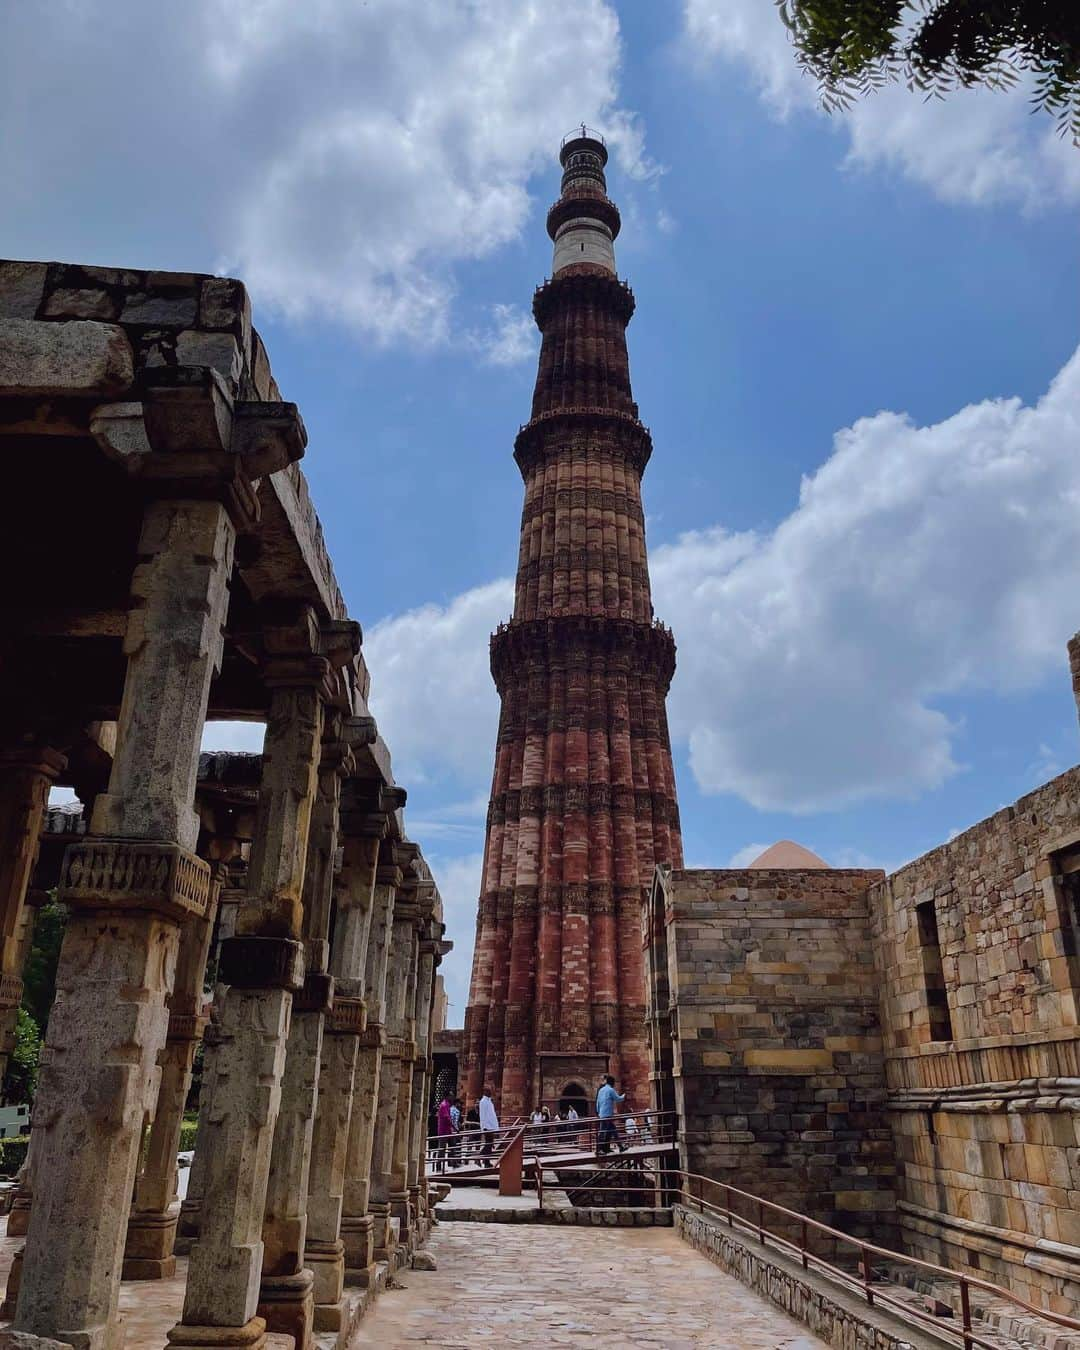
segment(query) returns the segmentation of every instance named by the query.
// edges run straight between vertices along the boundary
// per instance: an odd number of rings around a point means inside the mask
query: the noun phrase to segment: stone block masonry
[[[905,1250],[1006,1285],[1037,1305],[1072,1314],[1080,1301],[1080,1033],[1076,1006],[1080,978],[1080,769],[1072,769],[872,887],[869,895],[883,1035],[889,1109],[900,1167],[899,1214]]]
[[[653,1046],[658,1082],[670,1060],[680,1124],[680,1148],[684,1169],[735,1185],[849,1232],[886,1237],[895,1207],[893,1145],[884,1108],[884,1074],[867,901],[868,889],[882,874],[868,871],[684,871],[658,869],[653,895],[653,942],[649,956]]]
[[[657,871],[647,922],[647,975],[655,1104],[679,1107],[684,1166],[902,1250],[914,1256],[1000,1284],[1039,1308],[1074,1316],[1080,1297],[1080,768],[1070,770],[894,874],[835,871]],[[1080,643],[1073,639],[1073,670],[1080,669]]]

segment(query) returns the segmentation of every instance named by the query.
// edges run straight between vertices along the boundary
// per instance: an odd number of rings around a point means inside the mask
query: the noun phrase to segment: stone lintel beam
[[[262,477],[280,471],[303,455],[307,434],[295,404],[246,401],[234,402],[224,378],[213,367],[154,367],[144,373],[140,385],[142,400],[100,405],[91,416],[91,432],[103,452],[120,463],[150,494],[220,499],[228,506],[237,528],[251,529],[260,516],[255,486]]]
[[[36,395],[67,397],[103,398],[129,389],[134,379],[133,353],[126,333],[117,325],[86,321],[46,322],[14,318],[0,319],[0,397]]]

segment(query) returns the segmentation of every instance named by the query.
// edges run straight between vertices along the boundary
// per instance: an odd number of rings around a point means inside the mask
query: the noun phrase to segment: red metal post
[[[963,1341],[966,1350],[973,1345],[973,1341],[971,1321],[970,1294],[969,1287],[966,1279],[962,1275],[959,1280],[961,1305]]]
[[[520,1129],[515,1135],[503,1152],[498,1161],[499,1187],[499,1194],[505,1196],[521,1196],[523,1187],[524,1129]]]

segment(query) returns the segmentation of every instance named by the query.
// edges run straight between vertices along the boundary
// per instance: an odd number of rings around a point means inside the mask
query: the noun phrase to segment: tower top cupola
[[[613,242],[619,231],[621,222],[617,207],[607,196],[604,170],[609,157],[603,136],[582,124],[562,140],[559,157],[563,170],[560,199],[548,210],[547,230],[554,243],[553,276],[571,267],[614,274],[616,269]]]

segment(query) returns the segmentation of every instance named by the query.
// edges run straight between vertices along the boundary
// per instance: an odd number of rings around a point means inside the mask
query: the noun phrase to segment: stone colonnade
[[[182,1315],[168,1336],[172,1347],[262,1346],[268,1330],[287,1332],[305,1350],[317,1328],[348,1330],[351,1286],[376,1283],[380,1258],[393,1266],[425,1236],[429,1219],[422,1161],[434,972],[443,948],[439,893],[415,845],[408,843],[388,752],[367,709],[368,675],[298,467],[307,437],[295,406],[280,400],[241,285],[221,278],[0,262],[0,425],[21,501],[43,501],[50,483],[61,543],[81,564],[64,593],[29,519],[4,540],[6,574],[26,573],[26,591],[0,644],[0,1061],[7,1056],[27,945],[29,893],[50,786],[72,785],[84,803],[87,826],[66,847],[55,888],[68,913],[32,1122],[31,1151],[12,1229],[27,1236],[7,1289],[8,1340],[108,1350],[121,1344],[119,1279],[173,1275],[178,1245],[190,1251]],[[246,756],[249,781],[234,792],[203,780],[200,748],[205,722],[221,717],[265,722],[262,757]],[[196,1048],[206,1030],[195,1174],[179,1240],[176,1157]],[[213,1008],[204,994],[211,950],[216,964]]]

